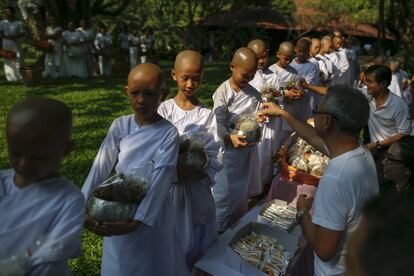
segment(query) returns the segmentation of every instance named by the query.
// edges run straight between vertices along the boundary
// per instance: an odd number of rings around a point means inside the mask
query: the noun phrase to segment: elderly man
[[[331,157],[329,164],[320,182],[314,199],[301,195],[297,203],[298,216],[304,236],[315,252],[314,269],[315,275],[343,275],[345,271],[344,263],[346,252],[347,236],[356,229],[361,218],[362,207],[367,200],[378,194],[378,185],[374,160],[369,151],[359,144],[358,135],[369,119],[369,105],[365,97],[358,91],[346,85],[331,86],[326,95],[322,100],[315,114],[315,128],[314,128],[299,120],[273,103],[264,103],[262,113],[269,116],[280,116],[288,122],[296,132],[300,136],[313,146]],[[309,213],[313,203],[313,210],[312,215]]]

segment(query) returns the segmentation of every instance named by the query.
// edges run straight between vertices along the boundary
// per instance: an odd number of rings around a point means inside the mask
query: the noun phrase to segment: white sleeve
[[[112,170],[118,159],[119,152],[119,148],[120,136],[119,131],[117,127],[117,121],[114,121],[109,129],[108,133],[101,145],[88,176],[83,186],[82,191],[86,199],[89,197],[94,188],[106,180],[110,175]]]
[[[347,223],[347,217],[350,209],[348,205],[349,203],[349,193],[345,193],[340,187],[344,185],[340,180],[327,175],[322,178],[318,187],[313,205],[312,223],[320,226],[324,228],[337,231],[341,231],[345,230]]]
[[[213,95],[214,106],[213,109],[213,113],[216,120],[217,134],[223,143],[224,142],[226,137],[229,133],[227,127],[228,114],[228,110],[227,103],[224,91],[223,92],[224,89],[221,85],[215,92]]]
[[[151,185],[145,196],[139,205],[133,220],[137,220],[145,224],[150,227],[154,226],[162,209],[161,207],[170,195],[170,190],[172,183],[177,181],[177,175],[176,166],[179,150],[178,134],[175,129],[175,136],[171,137],[163,149],[163,152],[159,159],[155,161],[153,173],[151,179]]]
[[[214,180],[214,177],[216,173],[222,169],[223,165],[223,151],[222,144],[216,136],[217,135],[211,134],[209,132],[208,139],[205,144],[205,149],[209,159],[209,162],[207,167],[205,171],[209,176],[212,181]],[[213,125],[215,119],[213,115],[211,117],[211,121],[212,121],[211,125]]]
[[[47,234],[43,243],[38,249],[34,251],[31,257],[31,263],[35,270],[49,270],[48,266],[52,267],[57,264],[53,262],[65,261],[71,258],[77,257],[81,255],[81,233],[83,226],[85,211],[85,200],[80,194],[76,196],[70,195],[73,200],[65,205],[52,222],[49,228],[51,230]],[[35,267],[40,266],[40,269]]]
[[[410,134],[412,129],[411,128],[411,123],[409,119],[409,111],[408,107],[402,99],[401,103],[402,102],[400,107],[397,111],[394,118],[395,120],[396,128],[398,133],[403,134]]]

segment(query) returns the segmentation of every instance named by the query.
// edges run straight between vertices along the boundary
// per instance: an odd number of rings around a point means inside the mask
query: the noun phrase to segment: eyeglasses
[[[329,115],[335,119],[336,119],[335,115],[332,114],[328,112],[320,111],[313,111],[313,115],[315,116],[316,115]]]
[[[395,159],[392,157],[388,155],[386,155],[384,159],[384,164],[386,164],[390,161],[404,164],[406,163],[402,160]]]

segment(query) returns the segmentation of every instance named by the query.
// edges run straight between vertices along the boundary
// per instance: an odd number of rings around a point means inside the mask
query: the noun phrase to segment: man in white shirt
[[[315,252],[314,269],[315,275],[344,275],[345,271],[344,263],[346,255],[347,236],[356,229],[362,216],[362,208],[367,200],[378,194],[378,186],[374,161],[371,154],[359,144],[358,135],[369,119],[369,106],[367,101],[360,92],[346,85],[337,85],[329,88],[328,92],[321,102],[315,114],[315,124],[314,128],[299,120],[273,103],[265,103],[262,113],[266,115],[283,117],[294,129],[298,135],[322,152],[329,155],[331,159],[320,182],[314,199],[301,195],[297,203],[298,217],[301,224],[304,236]],[[312,216],[309,212],[313,201],[313,207]]]
[[[383,182],[382,171],[382,162],[388,147],[399,140],[404,136],[410,134],[411,130],[408,107],[403,99],[390,92],[388,88],[391,80],[391,71],[388,67],[381,65],[373,65],[366,70],[365,75],[365,82],[367,86],[367,97],[369,101],[370,109],[370,115],[368,125],[370,136],[370,143],[366,145],[373,154],[377,165],[378,176],[381,184]]]

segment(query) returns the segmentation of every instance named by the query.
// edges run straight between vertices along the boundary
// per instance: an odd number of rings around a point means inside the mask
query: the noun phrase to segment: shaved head
[[[288,41],[284,41],[286,42],[282,42],[279,46],[278,52],[281,54],[293,54],[294,52],[294,47],[293,43],[292,43]]]
[[[143,82],[154,85],[159,89],[166,89],[166,86],[164,74],[162,70],[156,65],[151,63],[143,63],[145,64],[140,64],[133,68],[130,72],[128,76],[128,86],[137,81]]]
[[[258,69],[262,70],[267,67],[268,63],[269,53],[268,47],[264,41],[259,39],[256,39],[249,42],[248,47],[250,49],[254,52],[257,58],[258,64]]]
[[[334,48],[337,50],[338,49],[342,46],[343,42],[343,41],[342,37],[335,36],[332,40]]]
[[[326,54],[331,52],[332,48],[332,39],[329,37],[326,36],[322,38],[321,41],[320,53],[322,54]]]
[[[191,50],[184,50],[179,53],[176,57],[174,67],[175,70],[178,70],[182,65],[186,64],[190,64],[195,65],[202,70],[204,62],[201,54],[195,51]]]
[[[29,98],[15,104],[10,111],[7,118],[6,127],[6,133],[8,137],[13,136],[21,136],[28,139],[37,139],[49,141],[52,143],[65,143],[70,140],[72,128],[72,115],[71,111],[67,105],[60,101],[52,99],[40,98]]]
[[[311,41],[310,52],[309,52],[311,57],[315,57],[320,51],[321,45],[321,41],[317,38],[312,38]]]
[[[250,41],[247,46],[249,49],[253,50],[256,54],[267,50],[268,48],[266,44],[263,40],[259,39],[255,39],[251,41]]]
[[[257,65],[257,59],[255,53],[250,49],[246,47],[242,47],[242,48],[237,49],[233,56],[232,63],[235,67],[242,67],[246,69],[251,68],[252,68],[256,69]]]

